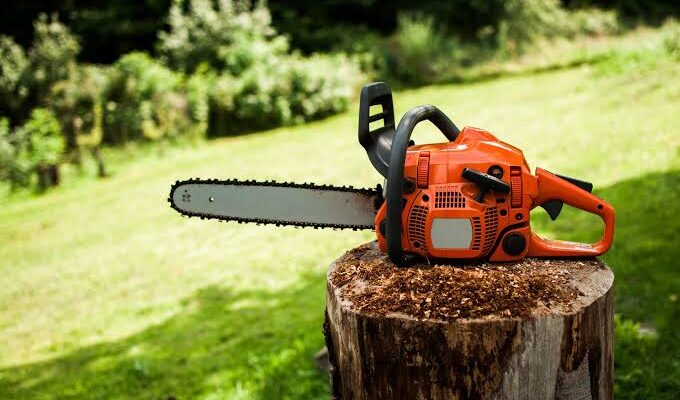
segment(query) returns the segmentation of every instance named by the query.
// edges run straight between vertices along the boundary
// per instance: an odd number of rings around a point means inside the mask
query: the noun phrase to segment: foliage
[[[618,14],[612,10],[605,10],[593,8],[587,9],[577,9],[569,12],[568,24],[570,27],[566,35],[571,36],[580,34],[594,36],[615,35],[623,32],[623,26],[619,19]]]
[[[680,23],[675,22],[670,25],[669,31],[665,35],[663,42],[664,47],[667,53],[676,60],[680,60]]]
[[[401,14],[398,20],[398,27],[389,44],[390,51],[386,62],[387,70],[385,74],[399,81],[410,85],[436,82],[449,67],[449,65],[456,62],[458,44],[455,38],[444,36],[435,25],[435,20],[431,17],[421,16],[414,14]]]
[[[166,123],[171,120],[178,121],[187,117],[186,103],[183,99],[177,100],[176,92],[181,89],[182,79],[181,74],[175,73],[145,53],[131,53],[124,56],[113,65],[104,95],[106,103],[104,114],[104,140],[109,143],[119,144],[144,138],[155,140],[176,134],[175,130]]]
[[[269,0],[268,5],[271,10],[275,28],[290,37],[292,46],[307,53],[333,50],[341,42],[359,40],[365,33],[387,36],[393,33],[397,25],[398,12],[421,13],[433,16],[438,24],[446,26],[447,33],[461,38],[465,44],[476,38],[478,32],[486,27],[496,27],[502,14],[503,0],[451,0],[447,1],[423,0],[416,2],[408,0],[396,0],[389,2],[382,0],[331,0],[322,2],[307,0]],[[86,62],[111,63],[123,55],[132,51],[153,51],[157,32],[162,29],[173,0],[131,0],[69,1],[36,0],[12,3],[11,12],[0,13],[0,33],[11,34],[20,45],[28,48],[32,37],[31,24],[41,12],[57,12],[75,34],[83,38],[81,60]],[[586,8],[600,8],[612,10],[632,21],[659,22],[670,16],[680,16],[680,3],[676,0],[561,0],[562,4],[569,9]]]
[[[186,72],[193,72],[201,62],[205,62],[216,70],[239,75],[252,66],[264,62],[270,57],[283,55],[289,50],[287,40],[282,36],[277,36],[271,25],[271,17],[264,3],[259,2],[253,7],[249,1],[239,0],[223,0],[216,2],[209,0],[176,0],[171,7],[168,21],[170,32],[159,32],[159,46],[164,59],[173,67]]]
[[[239,78],[228,74],[222,74],[216,81],[210,96],[210,134],[214,136],[234,132],[267,128],[275,126],[295,124],[316,119],[342,111],[347,108],[349,101],[362,76],[356,64],[343,55],[329,56],[316,55],[311,57],[289,56],[272,59],[248,69]]]
[[[46,97],[51,86],[59,80],[66,79],[74,67],[79,49],[78,42],[65,25],[59,22],[56,16],[48,17],[42,13],[34,24],[34,36],[32,46],[26,52],[9,37],[0,36],[0,108],[2,115],[9,118],[11,126],[19,125],[27,118],[30,111],[37,106],[44,106]]]
[[[26,151],[30,163],[35,166],[59,164],[64,148],[64,141],[61,133],[61,129],[58,121],[52,112],[47,109],[38,108],[33,110],[29,119],[18,131],[18,136],[24,137],[26,141],[19,149],[19,151]]]
[[[474,38],[466,40],[437,22],[437,18],[424,14],[400,13],[395,34],[384,40],[375,40],[369,36],[367,41],[360,40],[348,49],[359,54],[362,66],[382,79],[411,86],[447,81],[458,81],[469,75],[468,70],[501,60],[516,60],[530,50],[534,50],[539,45],[556,38],[573,38],[577,36],[592,36],[613,35],[621,32],[621,26],[615,12],[596,9],[584,9],[570,10],[563,8],[557,0],[512,0],[503,3],[500,14],[494,23],[480,28]]]
[[[87,147],[99,145],[102,139],[102,114],[103,92],[107,85],[107,74],[111,72],[102,67],[85,65],[76,67],[66,79],[55,83],[52,87],[48,98],[48,102],[60,121],[61,126],[69,150],[74,150],[82,145]]]
[[[8,121],[4,119],[0,120],[0,149],[3,159],[0,169],[0,177],[10,181],[13,187],[29,186],[31,182],[31,176],[35,173],[40,173],[41,169],[57,166],[60,162],[65,146],[59,123],[55,116],[48,109],[36,108],[31,113],[30,118],[23,125],[10,132]]]
[[[198,121],[198,131],[206,130],[201,125],[207,122],[206,129],[214,136],[298,123],[326,116],[345,109],[361,74],[348,57],[316,55],[308,58],[289,53],[287,38],[277,35],[272,26],[268,9],[261,2],[254,6],[248,1],[225,0],[215,3],[209,0],[191,0],[174,2],[169,17],[170,30],[159,34],[159,46],[170,66],[192,74],[186,83],[192,117]]]
[[[0,36],[0,109],[7,110],[7,114],[13,114],[17,112],[22,100],[27,94],[27,88],[22,83],[22,79],[29,65],[27,56],[23,48],[14,42],[13,38],[6,36]]]
[[[13,169],[14,167],[14,149],[12,133],[10,128],[8,119],[0,116],[0,181],[11,181],[14,173]]]
[[[55,15],[48,18],[46,14],[41,14],[34,24],[34,38],[32,46],[28,52],[28,56],[30,64],[30,72],[29,85],[32,89],[34,98],[40,101],[46,97],[52,84],[56,82],[67,78],[71,70],[75,67],[76,57],[80,48],[78,41],[64,24],[60,23]]]
[[[509,0],[505,2],[504,13],[498,26],[498,37],[499,47],[509,54],[515,54],[523,52],[527,46],[540,38],[562,35],[568,32],[567,24],[568,14],[561,6],[558,0]]]
[[[195,72],[188,77],[185,84],[187,101],[192,118],[195,122],[191,136],[196,137],[205,137],[208,130],[208,124],[210,112],[210,93],[216,80],[215,73],[208,68],[207,64],[201,64]]]

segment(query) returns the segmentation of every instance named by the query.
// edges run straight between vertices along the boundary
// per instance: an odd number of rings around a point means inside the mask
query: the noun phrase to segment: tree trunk
[[[60,180],[59,170],[59,166],[55,164],[48,165],[42,165],[37,167],[38,183],[38,191],[44,191],[59,184]]]
[[[483,264],[448,266],[420,265],[398,269],[371,243],[350,251],[331,265],[327,277],[327,309],[324,327],[330,366],[333,399],[611,399],[613,386],[612,336],[613,332],[613,274],[607,266],[595,259],[548,260],[528,259],[512,264]]]
[[[95,146],[91,148],[92,155],[96,162],[97,166],[97,174],[99,178],[103,178],[108,176],[108,175],[104,161],[102,154],[101,156],[101,151],[99,146]]]

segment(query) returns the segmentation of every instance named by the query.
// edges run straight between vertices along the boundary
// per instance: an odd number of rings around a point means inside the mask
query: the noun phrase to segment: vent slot
[[[479,250],[481,246],[482,232],[481,222],[480,217],[472,217],[473,233],[473,238],[471,246],[471,250]]]
[[[497,207],[489,207],[485,210],[484,221],[484,226],[485,230],[484,237],[483,254],[487,254],[489,252],[495,241],[496,236],[497,232],[498,224]]]
[[[412,248],[424,250],[427,248],[426,241],[426,221],[428,213],[428,208],[423,206],[413,206],[409,216],[408,233]]]
[[[437,190],[435,193],[435,209],[443,209],[466,208],[466,199],[458,189],[458,187],[449,187],[442,190]]]

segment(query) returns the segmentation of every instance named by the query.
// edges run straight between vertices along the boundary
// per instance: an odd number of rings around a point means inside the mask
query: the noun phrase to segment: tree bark
[[[38,183],[38,191],[44,191],[52,187],[58,186],[60,182],[59,167],[57,164],[51,164],[47,165],[41,165],[37,167]]]
[[[96,162],[97,166],[97,176],[100,178],[104,178],[108,176],[105,163],[99,146],[93,146],[91,149],[92,155]]]
[[[595,259],[549,260],[527,259],[517,263],[397,268],[371,243],[348,252],[331,265],[327,277],[327,306],[324,330],[330,367],[332,396],[337,399],[611,399],[613,388],[613,274],[607,266]]]

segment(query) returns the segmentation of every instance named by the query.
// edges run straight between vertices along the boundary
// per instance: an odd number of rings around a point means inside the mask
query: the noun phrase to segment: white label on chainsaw
[[[440,249],[466,249],[470,247],[473,235],[471,223],[469,219],[448,218],[435,218],[432,223],[431,230],[431,239],[433,248]]]

